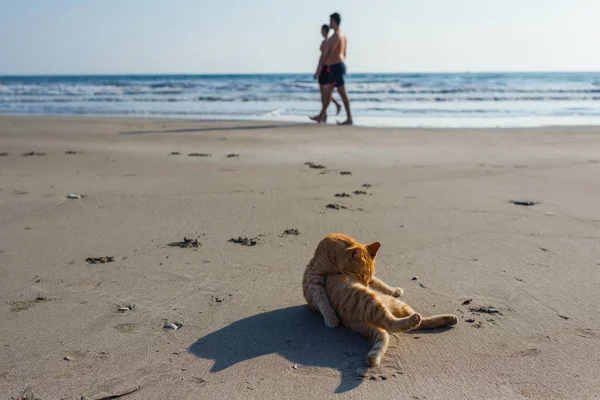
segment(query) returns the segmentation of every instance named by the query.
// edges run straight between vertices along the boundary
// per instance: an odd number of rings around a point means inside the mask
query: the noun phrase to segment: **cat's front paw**
[[[335,315],[330,315],[332,316],[324,317],[324,319],[325,325],[330,328],[335,328],[339,326],[339,318]]]
[[[392,294],[393,297],[401,297],[403,295],[404,291],[403,289],[398,287],[398,288],[393,289]]]

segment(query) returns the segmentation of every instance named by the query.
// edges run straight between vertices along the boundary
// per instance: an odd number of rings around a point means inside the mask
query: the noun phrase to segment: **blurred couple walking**
[[[331,102],[333,101],[337,108],[338,115],[342,106],[333,97],[333,93],[336,88],[343,102],[347,117],[346,121],[337,123],[340,125],[353,125],[348,95],[346,91],[344,78],[346,73],[346,67],[345,62],[347,46],[347,39],[345,33],[340,29],[341,17],[339,13],[335,13],[330,16],[330,24],[322,26],[321,32],[324,39],[320,46],[321,54],[316,72],[313,78],[318,79],[320,87],[322,104],[321,112],[317,115],[309,118],[319,123],[326,123],[327,119],[327,109]],[[333,29],[333,34],[329,36],[330,29]]]

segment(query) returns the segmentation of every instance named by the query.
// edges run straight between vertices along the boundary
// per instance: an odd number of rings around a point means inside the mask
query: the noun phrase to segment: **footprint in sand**
[[[10,312],[19,312],[27,310],[31,308],[40,303],[45,302],[51,301],[52,300],[45,297],[41,296],[35,299],[26,301],[20,301],[12,302]]]
[[[536,348],[532,348],[532,349],[523,350],[516,353],[511,356],[514,357],[518,357],[533,356],[541,354],[541,350],[540,350]]]
[[[127,333],[132,332],[137,328],[136,324],[132,323],[122,323],[114,326],[114,330],[115,329],[120,332]]]
[[[69,351],[64,354],[66,354],[63,359],[66,361],[71,361],[80,360],[86,357],[89,351],[83,351],[75,350],[73,351]]]
[[[586,338],[593,338],[597,337],[597,334],[590,329],[588,328],[576,328],[574,334],[575,332],[575,335]]]

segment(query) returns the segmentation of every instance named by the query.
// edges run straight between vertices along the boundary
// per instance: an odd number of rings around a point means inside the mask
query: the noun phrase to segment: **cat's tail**
[[[389,345],[389,333],[383,329],[367,324],[351,324],[346,327],[367,337],[373,342],[373,346],[367,356],[366,361],[369,366],[376,366],[380,364],[382,358],[386,352]]]

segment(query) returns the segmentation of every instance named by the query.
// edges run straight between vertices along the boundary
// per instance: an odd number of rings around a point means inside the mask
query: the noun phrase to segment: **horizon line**
[[[26,74],[0,74],[0,77],[52,77],[93,76],[158,76],[162,75],[167,76],[225,76],[229,75],[234,76],[269,75],[312,75],[312,72],[225,72],[179,73],[161,72],[157,73],[145,72],[138,73],[126,72],[118,73],[54,73],[44,74],[40,73]],[[348,73],[348,75],[371,74],[385,75],[404,74],[524,74],[547,73],[600,73],[600,70],[524,70],[520,71],[516,70],[503,71],[499,70],[493,71],[460,71],[457,70],[453,71],[419,71],[379,72],[363,71]]]

